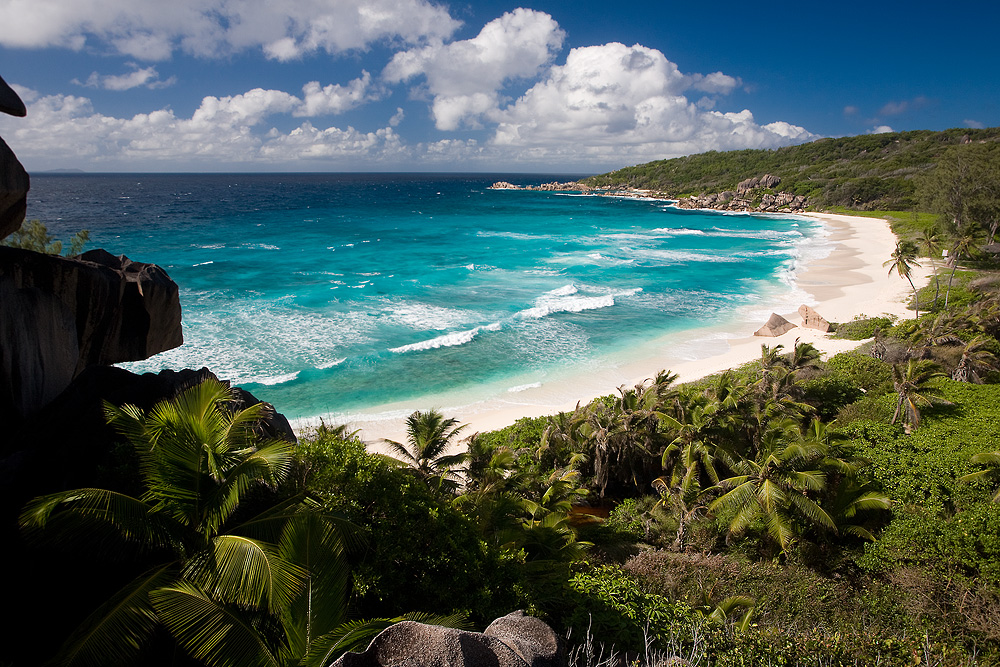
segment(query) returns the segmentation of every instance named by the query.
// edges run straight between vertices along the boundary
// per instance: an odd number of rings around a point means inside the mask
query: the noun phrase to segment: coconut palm
[[[982,383],[981,375],[986,372],[1000,370],[1000,362],[997,358],[988,348],[993,346],[993,341],[986,336],[980,335],[972,339],[965,345],[961,359],[952,375],[952,379],[962,382]]]
[[[944,375],[933,361],[909,359],[905,367],[898,364],[892,364],[892,373],[894,388],[898,397],[897,405],[891,423],[895,423],[898,418],[902,416],[905,429],[907,433],[918,427],[921,419],[920,408],[933,404],[936,395],[940,394],[940,390],[930,382]]]
[[[756,460],[742,459],[731,461],[728,465],[736,474],[721,481],[720,486],[727,492],[708,506],[711,513],[722,510],[734,512],[728,528],[730,535],[741,535],[761,521],[767,534],[783,551],[790,546],[799,529],[799,521],[836,532],[836,526],[833,520],[810,495],[816,496],[825,488],[827,475],[824,467],[829,456],[829,447],[792,434],[796,427],[793,420],[786,420],[767,431]]]
[[[910,284],[913,291],[915,311],[915,318],[919,318],[919,306],[917,294],[917,290],[913,282],[911,274],[914,266],[918,267],[922,265],[917,261],[917,253],[915,245],[911,242],[905,241],[898,241],[890,259],[883,263],[883,266],[889,266],[888,274],[890,275],[895,271],[899,276],[907,279]],[[947,306],[947,297],[945,306]]]
[[[954,277],[957,270],[959,260],[972,257],[976,249],[976,239],[971,233],[967,233],[955,238],[948,261],[952,269],[949,278],[944,307],[948,308],[949,299]]]
[[[398,460],[412,469],[416,475],[434,485],[440,490],[453,490],[457,487],[459,479],[456,469],[467,459],[464,452],[449,452],[454,445],[453,441],[465,427],[454,418],[446,418],[438,410],[432,409],[425,412],[415,411],[407,417],[407,445],[387,439],[383,440],[399,458]]]
[[[935,295],[932,310],[936,310],[939,296],[940,284],[937,267],[936,258],[940,256],[942,248],[941,239],[936,230],[932,228],[924,228],[917,240],[919,250],[930,259],[935,283]]]
[[[60,650],[57,659],[65,665],[120,664],[134,661],[151,635],[162,625],[189,655],[209,665],[276,665],[313,656],[321,661],[363,640],[363,625],[348,625],[347,598],[351,583],[342,548],[345,523],[300,497],[285,501],[248,520],[235,522],[236,511],[247,494],[261,487],[275,487],[292,463],[292,444],[279,440],[259,441],[253,430],[267,409],[263,403],[233,412],[229,389],[214,379],[184,390],[174,401],[158,403],[147,415],[134,406],[104,406],[108,420],[135,447],[146,492],[138,498],[102,489],[79,489],[37,498],[26,506],[20,518],[21,527],[30,534],[58,532],[59,540],[122,555],[130,547],[155,557],[156,564],[129,583],[89,617]]]

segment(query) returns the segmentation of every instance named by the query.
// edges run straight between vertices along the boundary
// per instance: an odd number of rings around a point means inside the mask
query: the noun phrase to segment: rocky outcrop
[[[746,179],[738,183],[736,191],[726,191],[681,199],[676,204],[678,208],[691,209],[697,208],[749,212],[791,213],[804,210],[809,202],[806,197],[785,192],[771,192],[781,181],[780,177],[764,174],[763,176]]]
[[[822,332],[828,332],[830,329],[830,323],[821,316],[813,309],[804,304],[799,307],[798,312],[803,320],[802,327],[818,330]]]
[[[482,633],[468,632],[406,621],[393,625],[378,635],[364,653],[347,653],[333,663],[330,667],[561,667],[564,662],[562,645],[554,631],[540,619],[527,616],[522,612],[514,612],[495,621]]]
[[[776,337],[784,334],[792,329],[796,328],[796,326],[778,314],[772,313],[769,319],[765,325],[753,333],[755,336],[772,337]]]
[[[781,181],[780,177],[775,176],[768,174],[758,177],[754,177],[741,181],[737,186],[737,194],[744,194],[758,188],[771,189],[778,185]]]
[[[26,211],[26,197],[30,184],[28,175],[12,151],[2,139],[0,139],[0,240],[18,229],[24,220]],[[0,112],[16,116],[26,116],[25,106],[18,96],[1,77],[0,79]]]
[[[590,192],[592,188],[584,184],[577,182],[551,182],[538,185],[529,185],[523,186],[517,185],[504,181],[494,183],[488,189],[505,190],[553,191],[575,191]]]
[[[114,256],[103,250],[93,250],[73,259],[13,248],[0,247],[0,338],[5,342],[0,350],[0,419],[22,419],[31,415],[58,395],[87,367],[144,359],[182,344],[180,304],[177,285],[156,265],[132,262],[126,256]]]
[[[26,215],[27,195],[30,185],[29,176],[14,154],[4,141],[0,138],[0,240],[20,228]]]

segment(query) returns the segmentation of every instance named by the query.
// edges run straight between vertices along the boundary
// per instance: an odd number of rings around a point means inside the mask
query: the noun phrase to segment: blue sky
[[[28,104],[28,118],[0,117],[0,134],[31,172],[68,167],[95,171],[442,171],[600,172],[650,160],[713,150],[777,147],[819,138],[881,131],[1000,126],[1000,57],[994,33],[1000,12],[996,2],[911,3],[867,2],[810,3],[532,2],[437,3],[419,0],[0,0],[0,73]]]

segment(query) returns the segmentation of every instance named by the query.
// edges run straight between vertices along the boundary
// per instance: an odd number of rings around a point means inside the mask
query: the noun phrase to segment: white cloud
[[[91,101],[84,97],[65,95],[40,96],[29,89],[19,88],[30,101],[27,118],[0,121],[4,136],[25,164],[46,168],[70,165],[98,169],[106,165],[129,168],[174,169],[182,168],[211,169],[220,164],[293,164],[301,160],[320,159],[331,161],[352,157],[362,161],[377,161],[406,156],[401,140],[390,125],[372,132],[360,132],[351,127],[318,129],[308,122],[286,133],[265,126],[265,119],[276,114],[292,114],[305,107],[306,101],[282,91],[255,89],[239,95],[220,97],[206,96],[190,118],[180,118],[169,108],[119,119],[95,112]]]
[[[447,44],[439,42],[420,48],[397,53],[383,71],[383,77],[390,83],[407,81],[419,76],[425,77],[426,89],[432,97],[432,112],[437,128],[441,130],[454,130],[464,125],[476,127],[481,120],[497,110],[501,102],[500,92],[506,82],[537,76],[561,47],[565,34],[550,15],[532,10],[519,8],[487,23],[476,37]]]
[[[879,125],[870,130],[869,130],[868,134],[875,134],[890,133],[894,132],[893,128],[887,125]]]
[[[728,94],[742,83],[741,79],[727,75],[721,72],[716,72],[708,75],[695,74],[689,75],[690,87],[699,91],[711,94]]]
[[[707,111],[687,99],[682,93],[696,85],[723,91],[737,80],[719,73],[700,78],[683,75],[661,52],[639,45],[628,47],[619,43],[572,49],[564,65],[551,67],[547,77],[528,90],[520,99],[497,115],[499,123],[492,143],[514,149],[525,159],[536,159],[547,150],[551,155],[575,153],[590,161],[616,159],[625,162],[677,156],[714,149],[774,147],[807,141],[815,136],[804,129],[781,121],[762,126],[757,124],[748,109],[738,113]]]
[[[984,123],[975,120],[969,119],[965,119],[963,122],[967,128],[976,129],[984,129],[985,127]]]
[[[176,49],[198,56],[217,57],[259,47],[270,58],[287,61],[318,50],[333,54],[364,47],[379,40],[398,39],[411,44],[447,38],[460,26],[444,8],[423,0],[283,0],[279,2],[234,2],[230,0],[172,0],[160,3],[154,0],[5,0],[0,28],[0,45],[17,48],[68,47],[78,51],[89,44],[109,46],[119,53],[143,60],[166,60]]]
[[[332,84],[323,87],[316,81],[309,82],[303,88],[303,104],[294,112],[294,116],[316,116],[328,114],[339,114],[377,98],[377,94],[371,91],[371,76],[367,71],[363,71],[362,76],[346,85]]]
[[[152,66],[140,69],[136,63],[128,63],[133,71],[120,75],[101,75],[94,71],[84,83],[74,78],[71,82],[77,85],[116,91],[124,91],[139,87],[145,87],[149,89],[156,89],[168,87],[176,83],[176,76],[165,80],[160,80],[158,71]]]

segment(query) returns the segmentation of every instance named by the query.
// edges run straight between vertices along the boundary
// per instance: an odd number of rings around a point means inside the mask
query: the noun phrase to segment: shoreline
[[[797,326],[780,337],[755,337],[752,333],[764,323],[734,322],[712,325],[680,337],[668,335],[651,343],[641,357],[590,373],[526,384],[517,391],[461,406],[461,393],[438,397],[446,403],[419,407],[423,410],[433,407],[467,425],[463,435],[503,428],[524,417],[539,417],[573,409],[577,403],[584,404],[600,396],[616,393],[618,386],[632,386],[654,376],[661,369],[677,374],[679,382],[688,382],[758,359],[762,344],[792,347],[797,337],[818,347],[824,358],[857,347],[865,341],[835,340],[828,334],[798,326],[802,320],[796,311],[787,311],[774,310]],[[791,289],[808,297],[805,302],[829,322],[846,322],[861,314],[872,316],[887,313],[902,318],[913,315],[904,305],[911,292],[907,280],[889,275],[883,265],[895,247],[896,238],[885,219],[822,213],[795,214],[820,220],[825,225],[832,250],[826,257],[810,260],[795,270]],[[358,430],[370,449],[381,450],[381,438],[405,441],[405,417],[414,410],[412,403],[378,406],[378,413],[351,415],[348,424],[350,430]],[[913,268],[914,284],[924,285],[931,272],[926,266]],[[296,431],[303,432],[320,421],[316,419],[295,420]],[[762,304],[761,310],[780,308],[776,303]]]

